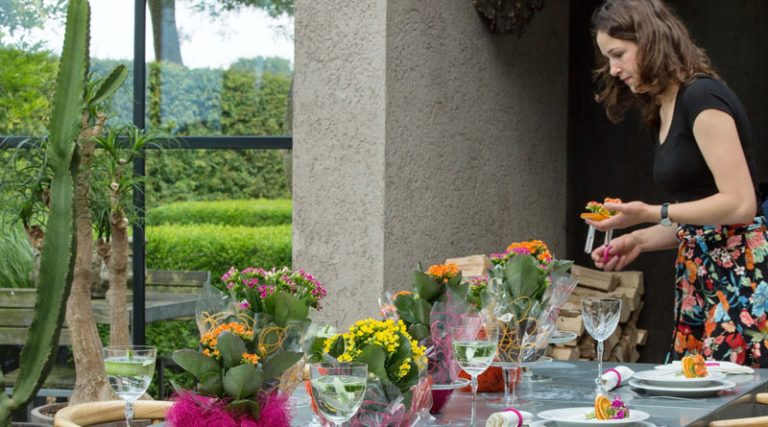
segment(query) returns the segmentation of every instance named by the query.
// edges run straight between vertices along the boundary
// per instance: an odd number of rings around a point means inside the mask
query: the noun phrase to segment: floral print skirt
[[[768,367],[768,281],[768,237],[765,217],[757,217],[752,224],[740,225],[704,226],[680,225],[677,234],[680,244],[676,262],[675,327],[670,355],[673,360],[678,360],[688,353],[697,353],[709,359],[722,360],[750,366],[764,368]]]

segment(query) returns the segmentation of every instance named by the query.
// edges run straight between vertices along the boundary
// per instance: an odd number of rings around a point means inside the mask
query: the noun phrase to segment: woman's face
[[[601,52],[607,59],[609,63],[609,69],[610,75],[616,77],[624,82],[630,89],[633,93],[637,93],[637,89],[640,83],[637,57],[638,49],[637,44],[631,41],[615,38],[602,31],[598,31],[596,37],[596,42]]]

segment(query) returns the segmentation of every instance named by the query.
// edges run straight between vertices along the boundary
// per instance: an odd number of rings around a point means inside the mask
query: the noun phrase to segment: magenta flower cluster
[[[262,311],[266,306],[271,297],[277,293],[289,293],[303,301],[310,307],[320,309],[320,302],[327,294],[327,290],[323,284],[311,274],[303,270],[293,271],[286,267],[279,269],[273,268],[269,270],[256,267],[249,267],[242,270],[232,267],[221,277],[222,285],[218,287],[223,291],[230,292],[241,308]]]
[[[623,419],[629,417],[629,409],[626,407],[624,402],[617,397],[611,402],[611,407],[608,412],[611,413],[611,419]]]

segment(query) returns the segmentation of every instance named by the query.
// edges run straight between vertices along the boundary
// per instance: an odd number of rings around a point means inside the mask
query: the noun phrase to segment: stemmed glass
[[[112,389],[122,400],[126,401],[125,413],[127,426],[130,427],[133,419],[133,402],[143,395],[149,386],[155,370],[156,348],[151,346],[128,345],[124,346],[112,346],[103,348],[103,356],[106,375]]]
[[[582,319],[586,330],[597,342],[598,375],[595,381],[597,388],[597,393],[602,391],[601,382],[603,354],[604,348],[603,342],[612,335],[618,324],[621,312],[621,299],[613,298],[584,298],[582,301]]]
[[[352,362],[344,363],[321,362],[310,365],[310,378],[312,394],[320,413],[335,426],[341,426],[345,422],[352,418],[361,406],[367,388],[368,366],[363,363],[356,363]]]
[[[456,327],[451,328],[451,339],[455,357],[460,367],[471,376],[472,403],[471,414],[471,426],[475,427],[477,390],[478,385],[477,377],[489,368],[496,354],[498,339],[498,329],[491,324],[480,321],[476,325]]]

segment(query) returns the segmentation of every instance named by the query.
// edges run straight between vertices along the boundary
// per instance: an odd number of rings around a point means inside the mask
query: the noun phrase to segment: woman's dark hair
[[[630,41],[638,45],[638,68],[640,81],[637,94],[633,94],[627,85],[611,75],[609,62],[600,52],[595,43],[597,67],[593,74],[596,85],[596,100],[604,105],[608,118],[615,123],[621,121],[629,108],[636,106],[640,108],[644,122],[649,125],[658,126],[659,98],[671,84],[683,86],[698,76],[704,75],[718,78],[705,51],[696,45],[681,20],[661,0],[607,0],[593,13],[591,25],[593,41],[599,30],[614,38]]]

